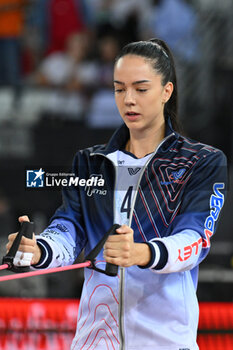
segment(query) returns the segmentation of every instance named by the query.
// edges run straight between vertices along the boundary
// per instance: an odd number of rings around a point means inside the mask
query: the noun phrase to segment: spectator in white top
[[[62,114],[67,117],[80,119],[85,111],[85,86],[88,86],[93,75],[93,69],[92,65],[88,63],[87,59],[88,47],[88,37],[86,33],[73,34],[68,38],[65,52],[56,52],[51,54],[45,58],[34,77],[34,82],[38,85],[49,89],[50,96],[49,101],[46,107],[46,111],[58,115]]]

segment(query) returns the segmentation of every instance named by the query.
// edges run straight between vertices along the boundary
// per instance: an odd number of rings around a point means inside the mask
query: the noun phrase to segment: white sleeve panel
[[[61,244],[61,240],[58,245],[56,242],[52,240],[48,237],[42,237],[39,235],[40,236],[36,236],[36,237],[42,245],[45,250],[45,259],[38,265],[36,265],[36,268],[51,268],[62,266],[71,265],[74,261],[72,254],[72,247],[67,248],[67,246]],[[51,250],[47,250],[48,244]],[[45,262],[47,266],[45,267],[44,266]]]
[[[36,238],[42,250],[42,255],[40,263],[31,268],[49,268],[61,266],[71,265],[74,261],[76,257],[75,249],[78,244],[76,241],[76,235],[75,228],[72,222],[63,219],[55,219],[40,235],[36,235]]]
[[[194,267],[199,263],[199,258],[203,248],[202,247],[203,239],[196,231],[187,229],[175,235],[167,237],[155,239],[154,238],[153,242],[160,241],[165,245],[168,252],[168,260],[163,269],[157,270],[151,269],[157,273],[166,273],[179,272],[192,269]]]

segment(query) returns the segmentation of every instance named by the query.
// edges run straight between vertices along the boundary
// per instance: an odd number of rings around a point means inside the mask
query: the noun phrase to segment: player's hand
[[[139,265],[143,266],[147,265],[150,260],[151,256],[150,250],[147,244],[141,243],[134,243],[134,231],[130,227],[126,225],[122,225],[120,228],[116,229],[117,234],[109,236],[104,246],[104,257],[106,262],[114,264],[120,266],[124,267],[128,267],[134,265]]]
[[[41,251],[39,247],[36,242],[35,234],[33,232],[33,238],[31,239],[27,238],[23,236],[20,243],[19,247],[13,262],[15,266],[28,266],[36,264],[39,262],[41,255]],[[13,233],[8,236],[8,242],[6,246],[7,252],[8,252],[12,245],[18,233]],[[25,215],[18,218],[18,221],[21,223],[25,221],[29,222],[29,218]]]

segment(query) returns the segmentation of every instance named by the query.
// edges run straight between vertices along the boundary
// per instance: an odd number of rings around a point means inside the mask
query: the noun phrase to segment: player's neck
[[[130,131],[130,138],[126,144],[126,148],[125,146],[126,151],[133,153],[137,158],[142,158],[146,156],[148,154],[153,153],[164,138],[165,136],[165,123],[158,128],[159,129],[153,130],[149,130],[146,132],[136,132]]]

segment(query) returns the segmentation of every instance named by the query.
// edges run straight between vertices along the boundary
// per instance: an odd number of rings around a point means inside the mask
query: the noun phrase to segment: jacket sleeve
[[[199,264],[206,256],[210,248],[210,240],[214,233],[215,233],[221,210],[223,206],[226,192],[227,171],[226,158],[222,151],[212,150],[209,154],[205,155],[198,161],[186,187],[180,207],[179,213],[170,225],[169,230],[169,235],[163,238],[158,238],[148,242],[153,257],[147,267],[159,273],[167,273],[185,271],[193,268]]]
[[[69,187],[64,187],[62,191],[63,203],[56,211],[50,221],[49,225],[41,234],[36,236],[37,242],[40,247],[42,253],[41,258],[37,265],[32,267],[41,269],[67,265],[72,264],[77,257],[79,255],[86,244],[87,240],[86,234],[84,229],[82,211],[78,188],[73,185]],[[76,164],[77,155],[73,165],[73,173],[78,177]]]

